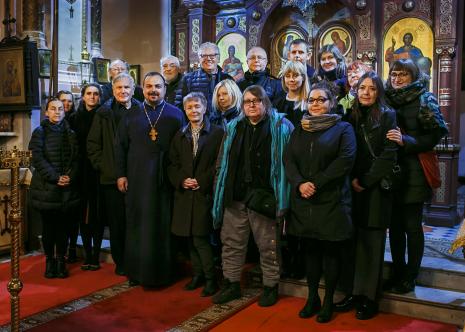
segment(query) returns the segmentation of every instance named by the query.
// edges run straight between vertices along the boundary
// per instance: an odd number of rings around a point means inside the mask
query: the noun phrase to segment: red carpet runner
[[[215,332],[232,331],[264,331],[268,332],[277,331],[310,331],[327,332],[331,331],[364,332],[451,332],[457,331],[456,327],[451,325],[421,320],[408,317],[384,313],[380,313],[376,318],[366,321],[362,321],[355,319],[354,312],[342,313],[335,313],[331,322],[326,324],[321,324],[316,322],[316,317],[305,319],[299,319],[298,313],[305,303],[305,299],[290,297],[282,297],[275,306],[267,308],[261,308],[255,303],[240,312],[217,326],[211,330]]]
[[[177,325],[210,306],[211,298],[204,298],[200,297],[201,288],[195,291],[189,292],[182,289],[187,280],[183,280],[169,287],[155,290],[150,290],[137,287],[106,300],[96,303],[91,306],[29,330],[36,332],[40,331],[69,332],[77,331],[81,332],[94,331],[117,332],[130,332],[165,331]]]
[[[87,295],[99,290],[126,281],[125,277],[118,276],[114,274],[114,265],[103,263],[101,269],[97,271],[81,271],[79,262],[68,266],[70,277],[65,279],[47,279],[43,277],[45,266],[45,257],[42,255],[22,258],[20,264],[21,273],[20,277],[23,283],[23,289],[20,294],[21,319],[31,315]],[[10,298],[7,289],[7,284],[10,278],[10,263],[0,264],[0,309],[0,326],[6,324],[10,321]]]

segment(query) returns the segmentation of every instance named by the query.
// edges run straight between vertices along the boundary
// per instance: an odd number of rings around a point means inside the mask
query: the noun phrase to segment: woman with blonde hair
[[[240,114],[242,99],[242,94],[237,84],[233,80],[229,79],[224,79],[226,80],[221,81],[216,85],[213,93],[212,104],[213,113],[211,116],[211,123],[225,127],[227,123],[236,117]]]
[[[296,61],[288,61],[284,66],[281,72],[281,80],[282,86],[286,94],[284,97],[277,100],[274,105],[279,113],[283,113],[287,114],[287,118],[292,122],[295,127],[299,126],[301,120],[307,109],[307,103],[306,101],[309,94],[310,88],[305,66],[301,63]]]

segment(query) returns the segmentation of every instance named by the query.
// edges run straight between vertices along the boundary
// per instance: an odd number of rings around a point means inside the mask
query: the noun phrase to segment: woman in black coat
[[[347,178],[351,171],[355,159],[356,147],[355,137],[351,124],[342,121],[340,116],[332,113],[336,108],[336,97],[327,83],[323,82],[313,86],[308,99],[308,114],[304,115],[301,126],[295,129],[286,148],[284,159],[287,177],[291,185],[291,194],[290,217],[288,233],[301,237],[304,244],[306,258],[307,280],[309,291],[307,302],[298,315],[302,318],[308,318],[319,311],[317,321],[323,323],[331,320],[333,308],[333,294],[339,277],[341,244],[351,236],[352,228],[350,212],[344,193],[350,192],[345,187],[348,183]],[[318,295],[319,282],[324,266],[325,294],[323,306]]]
[[[206,282],[205,287],[200,296],[212,296],[217,290],[212,249],[208,239],[212,231],[212,219],[211,215],[213,183],[216,160],[223,136],[224,131],[221,127],[209,123],[208,118],[204,118],[207,102],[202,93],[194,92],[186,96],[183,103],[185,112],[189,120],[189,124],[183,128],[174,136],[170,149],[170,164],[168,168],[168,176],[175,189],[172,225],[172,232],[176,235],[188,238],[190,255],[193,272],[193,279],[185,286],[185,290],[194,290]]]
[[[382,278],[382,273],[386,235],[386,230],[390,222],[391,214],[392,192],[386,188],[382,189],[381,184],[382,179],[391,174],[396,161],[397,145],[386,138],[387,132],[396,127],[396,119],[395,112],[388,108],[384,100],[384,91],[382,79],[375,72],[368,72],[361,77],[356,87],[357,95],[349,119],[355,129],[357,140],[357,157],[352,176],[353,200],[353,220],[356,227],[355,243],[356,247],[355,262],[354,293],[357,299],[357,307],[356,318],[361,319],[369,319],[376,315],[378,308],[377,302]]]
[[[44,277],[49,278],[65,278],[69,275],[65,265],[64,256],[66,252],[67,236],[67,224],[73,211],[79,203],[77,191],[75,187],[78,168],[78,148],[75,134],[64,119],[65,115],[62,101],[54,98],[47,102],[45,115],[48,117],[40,123],[42,124],[34,130],[28,147],[32,152],[32,166],[34,167],[30,190],[32,206],[40,211],[43,225],[42,240],[46,258],[46,267]]]
[[[389,234],[393,266],[393,274],[385,288],[398,293],[406,293],[414,290],[415,283],[421,264],[424,248],[424,237],[422,224],[423,210],[423,204],[432,197],[432,189],[428,183],[419,159],[420,153],[433,151],[433,149],[448,132],[447,127],[441,114],[436,97],[428,91],[429,82],[420,72],[416,64],[410,58],[394,61],[390,69],[386,92],[388,102],[396,110],[399,128],[391,130],[386,137],[399,145],[399,163],[402,169],[404,181],[399,191],[395,196],[392,220]],[[408,263],[405,259],[406,248],[408,252]]]

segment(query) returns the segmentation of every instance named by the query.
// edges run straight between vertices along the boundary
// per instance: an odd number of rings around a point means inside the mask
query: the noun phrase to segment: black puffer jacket
[[[34,130],[29,144],[29,148],[32,152],[32,165],[34,168],[30,189],[32,205],[39,210],[67,210],[76,207],[79,203],[79,196],[76,188],[78,168],[78,147],[75,135],[66,121],[62,121],[60,124],[54,125],[47,120],[43,120],[40,126]],[[70,185],[65,187],[58,186],[59,177],[63,175],[68,175],[71,180]]]
[[[245,77],[237,82],[237,83],[242,92],[248,87],[254,85],[259,85],[263,87],[267,95],[272,103],[281,97],[285,95],[285,93],[282,88],[281,81],[269,74],[268,70],[257,72],[253,72],[247,71],[244,76]]]
[[[202,92],[207,100],[207,113],[210,117],[214,86],[222,80],[229,79],[234,80],[231,76],[221,71],[223,70],[218,65],[218,70],[215,79],[214,85],[212,83],[212,76],[201,69],[185,74],[182,80],[179,82],[178,87],[176,94],[175,106],[176,106],[183,111],[183,99],[188,93],[195,92]]]

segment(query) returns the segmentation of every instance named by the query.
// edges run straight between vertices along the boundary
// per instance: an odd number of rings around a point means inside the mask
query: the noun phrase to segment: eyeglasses
[[[391,72],[390,76],[392,80],[393,79],[400,78],[404,78],[410,75],[408,72],[402,71],[404,72]]]
[[[250,56],[246,59],[254,61],[255,60],[264,61],[262,60],[267,60],[267,58],[259,55],[252,55],[254,56]]]
[[[261,100],[259,99],[253,99],[251,100],[244,100],[243,103],[245,106],[250,106],[255,105],[253,106],[260,104],[261,102]]]
[[[214,53],[216,54],[200,54],[200,57],[203,59],[207,59],[205,58],[212,59],[213,59],[219,55],[220,54]]]
[[[309,104],[312,104],[316,102],[316,103],[320,105],[324,104],[327,100],[329,100],[328,98],[320,97],[318,98],[310,98],[307,100]]]

